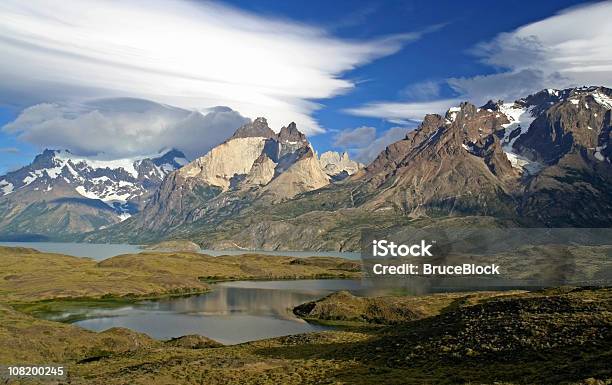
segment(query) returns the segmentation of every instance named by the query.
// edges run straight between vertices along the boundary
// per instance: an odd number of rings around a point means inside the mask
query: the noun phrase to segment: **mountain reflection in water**
[[[325,330],[329,327],[307,323],[293,315],[292,308],[299,304],[317,299],[332,292],[340,290],[361,291],[361,282],[356,280],[304,280],[296,281],[227,282],[215,285],[212,292],[188,297],[169,298],[153,301],[143,301],[130,306],[112,309],[89,309],[83,311],[84,320],[74,323],[89,330],[101,331],[112,327],[126,327],[149,335],[158,339],[167,339],[189,334],[199,334],[226,344],[231,344],[291,334]]]

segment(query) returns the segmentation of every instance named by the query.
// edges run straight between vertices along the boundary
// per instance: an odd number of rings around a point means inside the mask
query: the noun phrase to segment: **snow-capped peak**
[[[149,156],[115,159],[105,159],[101,156],[89,157],[76,155],[67,150],[45,150],[29,165],[0,177],[0,197],[8,195],[20,190],[43,193],[52,198],[70,195],[99,200],[116,210],[119,216],[124,219],[137,210],[165,177],[169,173],[188,163],[181,151],[173,149]]]

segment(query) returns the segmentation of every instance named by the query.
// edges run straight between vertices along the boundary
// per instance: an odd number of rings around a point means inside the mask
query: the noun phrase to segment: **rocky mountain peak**
[[[277,135],[275,133],[268,125],[266,118],[262,117],[258,117],[252,122],[246,124],[240,127],[233,135],[230,139],[239,138],[258,137],[269,138],[273,138]]]
[[[364,167],[364,165],[350,159],[349,154],[345,152],[340,153],[332,151],[328,151],[321,154],[319,158],[319,161],[324,171],[335,181],[342,180],[355,173]]]
[[[280,142],[307,142],[306,136],[298,130],[297,126],[293,121],[287,126],[283,126],[280,131],[277,137]]]
[[[492,100],[490,100],[482,106],[480,108],[482,109],[494,111],[499,111],[501,106],[503,105],[503,101],[502,100],[494,101]]]
[[[66,150],[51,150],[47,149],[35,157],[34,161],[30,164],[0,177],[0,232],[8,233],[19,237],[22,231],[38,234],[43,237],[90,231],[122,221],[139,211],[168,174],[187,163],[182,152],[175,149],[150,157],[139,157],[119,159],[105,159],[98,157],[78,156]]]
[[[47,149],[37,156],[31,164],[0,177],[0,183],[7,188],[0,191],[0,196],[18,192],[22,196],[30,194],[38,195],[42,190],[50,196],[56,192],[60,195],[69,195],[102,201],[122,215],[135,212],[138,206],[154,188],[158,186],[166,175],[188,163],[181,151],[171,150],[154,157],[145,157],[105,160],[94,157],[77,156],[66,150],[51,150]]]
[[[579,87],[562,90],[545,90],[516,102],[524,104],[531,103],[528,107],[533,117],[531,124],[516,137],[512,144],[513,150],[528,158],[545,164],[552,165],[557,163],[567,154],[582,150],[592,154],[597,161],[609,161],[610,135],[610,114],[612,114],[612,90],[604,87]]]
[[[55,157],[58,152],[57,150],[45,149],[41,154],[36,155],[31,165],[33,167],[39,169],[49,167],[53,167],[54,162],[53,161]],[[71,153],[67,150],[64,150],[65,153]]]
[[[169,165],[175,169],[177,169],[185,165],[187,162],[186,156],[179,150],[173,148],[162,155],[156,158],[152,159],[153,164],[159,167],[161,167],[165,165]]]

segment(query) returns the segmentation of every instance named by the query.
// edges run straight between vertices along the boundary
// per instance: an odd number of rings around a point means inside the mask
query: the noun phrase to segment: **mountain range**
[[[135,215],[111,226],[103,225],[88,233],[73,232],[77,240],[140,243],[168,239],[189,239],[209,248],[232,249],[337,250],[358,250],[361,229],[401,226],[459,227],[463,226],[608,227],[612,224],[612,193],[611,138],[612,90],[604,87],[580,87],[561,90],[547,89],[512,102],[490,101],[479,107],[467,102],[451,108],[444,115],[432,114],[425,116],[418,128],[407,133],[406,137],[390,145],[365,167],[351,160],[346,154],[326,153],[318,156],[304,135],[292,123],[275,133],[261,117],[239,128],[232,137],[183,167],[172,169],[152,190],[148,198],[139,201],[139,211],[117,210]],[[6,183],[14,183],[3,177],[0,188],[13,191]]]
[[[240,127],[233,136],[193,162],[188,162],[182,152],[175,149],[150,157],[104,160],[73,155],[67,150],[46,150],[29,165],[0,177],[0,210],[4,218],[0,225],[0,238],[20,240],[71,239],[81,234],[104,229],[143,211],[134,221],[147,229],[157,231],[197,218],[207,209],[212,210],[234,205],[245,199],[276,202],[291,198],[299,193],[319,188],[330,183],[345,178],[364,166],[349,159],[348,155],[331,152],[324,153],[319,160],[306,138],[293,123],[275,133],[264,118],[259,118]]]
[[[76,234],[96,230],[123,221],[140,210],[168,174],[188,163],[182,152],[173,149],[154,156],[148,157],[107,160],[77,156],[66,150],[46,150],[36,157],[31,164],[0,177],[0,226],[2,237],[6,239],[31,239],[62,238],[70,234]]]

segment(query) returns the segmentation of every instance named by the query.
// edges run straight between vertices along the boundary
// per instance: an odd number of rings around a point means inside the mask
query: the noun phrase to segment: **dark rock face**
[[[245,124],[236,131],[232,137],[233,138],[259,137],[272,138],[277,137],[273,130],[269,127],[266,119],[262,117],[257,117],[253,122]]]
[[[297,129],[296,124],[292,122],[292,123],[287,126],[282,127],[279,133],[276,138],[279,144],[279,148],[278,157],[280,159],[289,155],[293,153],[300,152],[305,152],[301,149],[306,149],[310,147],[310,144],[306,138],[306,136]]]
[[[180,151],[176,149],[171,149],[165,153],[161,156],[153,159],[144,159],[149,160],[155,165],[159,167],[163,167],[165,165],[178,169],[182,167],[185,163],[186,158],[184,154]]]
[[[444,119],[438,115],[427,115],[421,125],[404,139],[389,146],[365,171],[364,182],[359,188],[358,201],[371,210],[390,209],[412,216],[427,215],[442,213],[457,215],[478,212],[484,215],[510,215],[514,201],[512,193],[518,174],[504,155],[496,131],[508,120],[494,111],[479,109],[468,103],[463,103],[460,107],[449,110]]]
[[[293,122],[286,126],[282,127],[277,137],[280,142],[297,142],[306,143],[307,141],[306,136],[298,130],[296,124]]]
[[[574,91],[569,94],[567,98],[551,106],[537,117],[531,125],[527,133],[517,138],[514,147],[547,164],[555,164],[566,154],[581,148],[593,149],[599,146],[608,146],[610,136],[606,137],[605,132],[609,130],[609,125],[605,121],[610,110],[598,103],[591,92]]]
[[[408,215],[495,215],[546,226],[609,226],[612,222],[612,180],[609,154],[610,138],[611,90],[600,87],[561,90],[546,90],[515,102],[513,106],[490,102],[479,109],[467,102],[448,111],[444,119],[437,115],[427,115],[418,129],[408,134],[406,139],[391,145],[368,167],[358,197],[360,203],[371,209],[392,208]],[[517,110],[531,116],[526,121],[531,123],[528,127],[516,129],[509,138],[506,129],[518,115]],[[516,157],[527,164],[523,169],[512,162]]]
[[[528,158],[544,164],[542,171],[525,181],[525,185],[521,204],[518,209],[520,216],[534,219],[538,223],[549,226],[609,227],[612,222],[612,170],[610,166],[610,115],[612,111],[612,90],[602,87],[584,87],[570,90],[546,92],[555,95],[556,103],[545,102],[549,108],[535,105],[534,110],[542,111],[530,126],[528,131],[515,140],[514,149]]]

